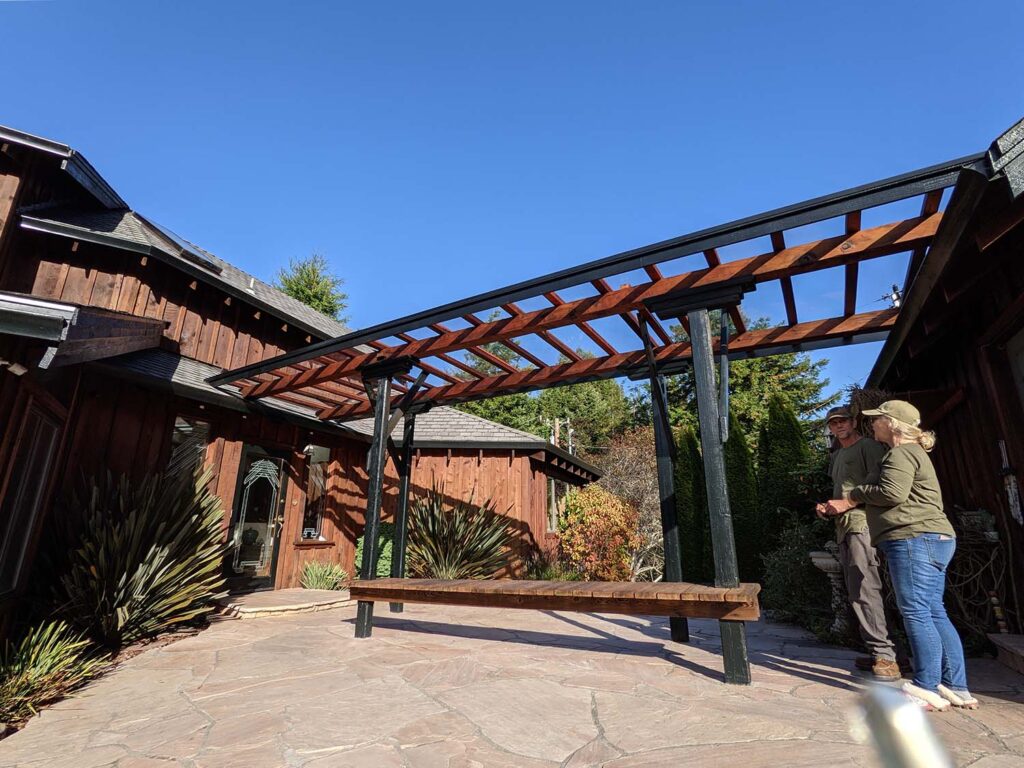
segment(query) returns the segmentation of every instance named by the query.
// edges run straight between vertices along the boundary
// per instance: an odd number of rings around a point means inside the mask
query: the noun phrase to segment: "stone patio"
[[[802,631],[784,625],[756,624],[749,631],[755,683],[748,687],[724,686],[715,622],[691,621],[692,645],[670,644],[666,620],[631,617],[410,605],[398,616],[379,603],[373,638],[353,639],[354,606],[312,613],[289,613],[250,621],[222,620],[200,634],[142,653],[80,693],[35,717],[24,730],[0,743],[0,765],[57,768],[166,768],[170,766],[225,768],[364,766],[376,768],[565,767],[652,768],[656,766],[877,766],[872,747],[854,742],[848,718],[867,681],[850,675],[852,652],[822,645]],[[960,765],[992,768],[1024,765],[1024,678],[989,660],[972,662],[972,688],[983,702],[982,710],[928,716]]]

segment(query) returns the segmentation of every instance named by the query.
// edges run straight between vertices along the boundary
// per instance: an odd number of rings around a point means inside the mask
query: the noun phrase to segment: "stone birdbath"
[[[848,612],[848,601],[844,576],[841,564],[836,555],[839,547],[833,542],[828,542],[825,546],[825,550],[813,551],[809,553],[812,564],[828,576],[831,588],[831,606],[834,618],[830,631],[838,635],[844,635],[849,631]]]

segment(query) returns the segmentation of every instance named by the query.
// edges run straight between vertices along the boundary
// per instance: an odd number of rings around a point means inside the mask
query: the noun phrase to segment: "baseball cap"
[[[852,419],[853,417],[852,413],[848,407],[843,406],[839,406],[830,409],[827,413],[825,421],[828,422],[835,418]]]
[[[901,400],[890,400],[881,404],[878,408],[862,411],[862,415],[869,416],[889,416],[896,419],[901,422],[916,427],[920,425],[920,413],[918,409],[908,402]]]

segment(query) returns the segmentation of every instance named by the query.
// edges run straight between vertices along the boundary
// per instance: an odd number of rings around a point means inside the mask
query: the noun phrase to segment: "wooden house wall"
[[[0,275],[0,289],[31,294],[38,297],[114,310],[166,321],[163,347],[181,355],[223,368],[233,368],[259,361],[306,344],[315,339],[309,334],[259,310],[154,258],[82,242],[72,251],[73,242],[68,239],[20,230],[11,233],[14,240],[13,255]]]
[[[91,370],[82,375],[79,396],[66,424],[66,442],[60,474],[62,484],[99,471],[139,475],[162,468],[168,459],[174,417],[180,413],[209,421],[212,429],[206,461],[214,473],[214,487],[225,507],[225,530],[230,522],[242,452],[248,442],[288,457],[289,480],[275,587],[298,586],[304,564],[313,559],[330,559],[354,573],[355,544],[364,524],[366,497],[366,443],[305,432],[287,423],[196,403]],[[0,289],[163,320],[167,324],[162,345],[168,351],[223,368],[240,367],[304,345],[315,338],[153,257],[21,229],[13,212],[17,207],[59,198],[78,199],[82,195],[62,174],[36,162],[32,153],[22,153],[20,167],[13,167],[11,156],[0,154]],[[545,543],[547,480],[527,455],[508,450],[423,450],[416,452],[413,495],[424,493],[436,478],[453,498],[492,499],[498,511],[512,516],[517,532],[516,553],[521,556]],[[320,543],[300,540],[305,497],[306,457],[298,451],[311,442],[332,448],[327,509]],[[391,520],[397,496],[397,475],[390,461],[385,482],[384,516]],[[10,414],[17,385],[4,375],[0,392],[0,413]],[[79,379],[78,368],[57,374],[41,386]]]
[[[1011,631],[1024,631],[1024,602],[1024,593],[1017,594],[1024,584],[1024,529],[1011,517],[998,441],[1004,440],[1018,484],[1024,493],[1024,406],[1012,380],[1005,345],[1006,339],[1024,326],[1024,310],[1021,305],[1024,294],[1024,273],[1019,264],[1024,255],[1024,231],[982,255],[971,248],[952,263],[929,301],[882,385],[889,391],[899,393],[921,406],[924,427],[936,430],[937,444],[932,456],[942,487],[947,511],[955,518],[955,508],[988,510],[995,516],[1004,556],[1016,582],[1015,590],[1007,579],[998,596],[1010,613]]]
[[[411,482],[411,497],[423,497],[435,483],[443,487],[449,502],[473,498],[480,502],[490,498],[498,512],[510,518],[516,537],[513,549],[515,557],[511,573],[520,574],[524,558],[537,548],[552,545],[546,534],[547,483],[545,474],[538,470],[527,454],[509,450],[445,449],[424,448],[416,451]],[[331,530],[339,535],[337,552],[303,552],[302,560],[329,557],[353,575],[356,543],[365,523],[367,477],[365,445],[354,444],[334,450],[329,499]],[[382,520],[393,521],[398,492],[398,478],[393,464],[389,461],[385,476]],[[299,574],[295,573],[285,578],[296,580]]]

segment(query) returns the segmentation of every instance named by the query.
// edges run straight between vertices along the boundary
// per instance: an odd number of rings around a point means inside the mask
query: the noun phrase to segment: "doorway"
[[[230,538],[230,546],[226,561],[228,589],[233,592],[273,589],[278,558],[281,532],[283,524],[287,477],[285,458],[271,453],[257,446],[245,446],[239,471]]]

